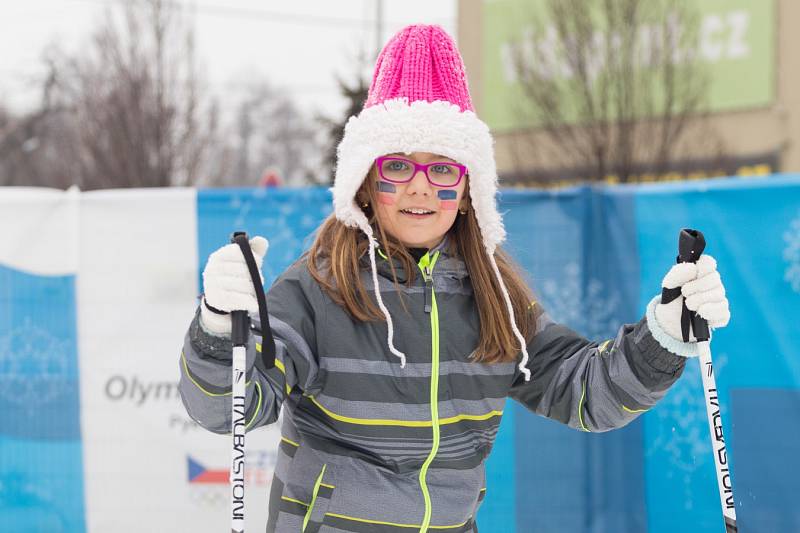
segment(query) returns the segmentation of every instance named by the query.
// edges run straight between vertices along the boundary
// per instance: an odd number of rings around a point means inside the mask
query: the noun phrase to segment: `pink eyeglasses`
[[[457,186],[467,171],[467,166],[452,162],[433,162],[426,164],[421,164],[409,159],[397,156],[379,156],[375,161],[381,178],[392,183],[406,183],[411,181],[418,171],[422,171],[430,184],[436,187],[447,188]]]

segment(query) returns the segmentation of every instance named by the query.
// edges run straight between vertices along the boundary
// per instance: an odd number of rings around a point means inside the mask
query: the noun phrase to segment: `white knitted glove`
[[[236,310],[245,310],[251,312],[258,312],[258,303],[250,274],[239,244],[231,243],[220,248],[210,255],[203,273],[205,302],[201,304],[201,323],[207,331],[220,336],[230,335],[232,326],[230,314],[218,314],[209,309],[206,304],[220,311],[229,312]],[[250,239],[249,243],[255,259],[263,286],[263,276],[261,269],[268,246],[268,242],[264,237],[257,236]]]
[[[664,331],[677,341],[683,343],[681,324],[682,307],[685,298],[687,308],[695,312],[707,321],[710,329],[725,327],[730,319],[729,303],[726,297],[726,292],[717,269],[717,264],[713,257],[703,254],[696,263],[680,263],[673,266],[663,279],[662,286],[669,289],[681,287],[681,296],[666,304],[659,303],[655,308],[655,316],[658,323]],[[698,341],[691,332],[689,341],[693,343]]]

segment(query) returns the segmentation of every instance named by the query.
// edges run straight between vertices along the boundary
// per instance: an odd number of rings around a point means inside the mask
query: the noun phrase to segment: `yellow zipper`
[[[430,304],[432,339],[432,369],[430,394],[431,414],[433,433],[433,445],[430,453],[420,471],[419,480],[425,503],[425,512],[419,533],[426,533],[430,525],[432,510],[430,496],[426,482],[426,477],[428,469],[438,451],[440,440],[440,430],[438,416],[438,392],[439,370],[439,335],[438,310],[432,283],[432,272],[439,255],[439,251],[435,251],[432,260],[427,252],[421,259],[418,265],[422,272],[426,285],[426,312],[427,310],[427,290],[430,289],[431,300]]]
[[[316,501],[316,500],[320,486],[322,483],[323,476],[327,465],[324,464],[320,473],[316,481],[313,489],[312,498],[304,518],[303,522],[302,531],[304,532],[306,528]]]

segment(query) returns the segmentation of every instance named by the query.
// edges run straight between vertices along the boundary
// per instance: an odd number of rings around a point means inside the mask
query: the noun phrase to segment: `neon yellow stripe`
[[[309,504],[295,499],[284,496],[281,496],[281,499],[287,501],[299,504],[308,508]]]
[[[256,388],[258,395],[258,403],[255,411],[250,421],[246,424],[245,429],[249,428],[257,416],[260,411],[262,403],[262,397],[260,385],[257,381],[256,384]]]
[[[432,506],[429,492],[426,482],[427,471],[437,452],[440,444],[440,432],[438,416],[438,393],[439,371],[439,334],[438,309],[434,290],[431,286],[431,301],[432,305],[431,316],[432,346],[432,368],[430,398],[431,415],[433,434],[433,445],[429,455],[423,464],[419,474],[419,480],[425,503],[425,510],[423,520],[419,532],[424,533],[429,529],[432,512]],[[427,281],[432,279],[432,272],[439,255],[438,250],[431,260],[427,252],[421,259],[419,265]],[[424,267],[428,268],[431,278],[425,275]]]
[[[432,427],[432,421],[425,420],[421,421],[414,421],[387,419],[369,419],[349,417],[332,412],[321,404],[312,396],[305,396],[328,416],[336,420],[353,424],[364,425],[396,426],[407,427]],[[502,416],[503,411],[491,411],[487,413],[478,415],[461,414],[438,421],[439,425],[456,423],[462,420],[485,420],[497,416]]]
[[[578,409],[579,420],[582,431],[590,432],[590,430],[585,426],[582,415],[582,409],[583,403],[585,396],[585,386],[586,384],[584,379],[582,385],[582,394],[579,402]]]
[[[184,351],[182,351],[181,355],[184,368],[186,375],[195,386],[208,396],[213,397],[232,396],[232,391],[225,393],[214,393],[210,392],[205,389],[194,379],[189,371]],[[252,384],[252,380],[247,381],[245,385],[248,386]]]
[[[486,420],[493,417],[498,416],[502,416],[503,411],[498,411],[494,410],[485,414],[479,415],[475,415],[461,414],[456,416],[443,419],[439,419],[439,425],[445,425],[457,422],[463,420]]]
[[[625,406],[626,405],[621,405],[622,409],[626,411],[626,412],[633,413],[633,414],[645,412],[649,410],[650,409],[631,409]]]
[[[453,528],[462,527],[468,522],[466,521],[459,524],[458,524],[450,526],[429,526],[429,529],[448,529]]]
[[[286,393],[287,395],[291,393],[291,388],[286,381],[286,372],[284,363],[279,359],[276,356],[275,361],[275,367],[277,368],[283,373]]]
[[[284,437],[281,437],[281,440],[287,442],[287,443],[296,447],[299,447],[299,444]]]
[[[364,523],[380,525],[394,526],[394,527],[419,529],[422,524],[409,524],[389,522],[356,517],[338,513],[326,512],[324,516],[329,516],[346,520]],[[461,523],[452,525],[433,526],[429,526],[429,529],[434,529],[439,530],[463,527],[470,520],[468,520]],[[309,507],[309,504],[305,502],[282,495],[280,499],[291,502],[307,507]],[[330,486],[320,482],[320,486]],[[484,487],[481,491],[486,491]]]
[[[422,526],[419,524],[405,524],[359,518],[349,516],[337,513],[332,513],[328,512],[324,515],[352,521],[380,525],[385,525],[404,528],[411,528],[418,529]],[[430,529],[448,529],[453,528],[462,527],[469,521],[466,521],[459,524],[443,526],[429,526]]]
[[[320,483],[320,486],[326,487],[332,489],[336,488],[335,487],[334,485],[330,485],[325,483]]]
[[[227,393],[212,393],[203,388],[200,384],[196,382],[189,372],[187,363],[184,352],[182,350],[182,360],[187,377],[191,380],[194,385],[205,394],[212,397],[223,397],[232,395],[232,391]],[[260,411],[262,403],[262,395],[260,385],[257,381],[256,386],[258,397],[258,404],[255,412],[248,423],[246,423],[245,429],[249,428]],[[252,384],[252,380],[244,384],[248,386]]]
[[[604,351],[606,347],[611,341],[612,340],[607,340],[602,344],[601,344],[598,350],[598,352],[602,354]]]
[[[318,493],[326,467],[326,464],[324,464],[320,473],[315,483],[313,490],[312,496],[312,500],[308,508],[303,521],[302,531],[305,531],[311,515]]]
[[[279,369],[284,375],[285,380],[286,373],[285,366],[283,362],[276,357],[274,363],[275,361],[275,367]],[[262,348],[261,343],[256,343],[256,351],[261,354]],[[291,393],[291,389],[287,383],[285,383],[285,387],[287,395]]]

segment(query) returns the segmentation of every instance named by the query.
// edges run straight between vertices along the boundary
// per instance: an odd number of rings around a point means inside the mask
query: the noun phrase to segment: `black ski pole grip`
[[[231,242],[239,245],[243,254],[253,283],[258,304],[262,338],[261,358],[265,368],[270,370],[275,364],[275,344],[269,323],[266,299],[258,267],[249,244],[249,240],[246,232],[239,231],[232,233]],[[234,334],[244,335],[244,343],[246,344],[249,331],[249,316],[247,311],[233,311],[232,316],[232,341]],[[244,324],[237,327],[237,313],[242,313],[243,318],[238,319]]]
[[[696,263],[704,251],[706,244],[703,234],[698,230],[685,228],[680,231],[679,240],[677,262],[680,263],[689,262]],[[698,341],[709,341],[710,335],[707,321],[686,307],[684,300],[681,322],[684,342],[689,342],[689,329],[691,324],[691,330]],[[679,287],[676,291],[680,291]]]
[[[677,260],[678,263],[689,262],[696,263],[699,258],[705,249],[706,243],[704,236],[700,231],[691,229],[682,229],[679,236],[679,252]]]
[[[231,338],[233,346],[245,346],[247,343],[249,332],[249,317],[247,311],[231,311],[232,327]]]

